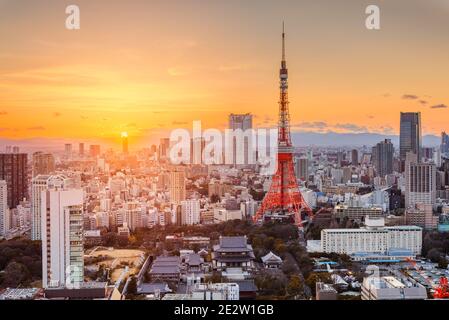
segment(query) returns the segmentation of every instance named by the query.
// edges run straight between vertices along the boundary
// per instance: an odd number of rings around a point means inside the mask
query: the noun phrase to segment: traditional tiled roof
[[[261,258],[263,263],[282,263],[282,259],[278,256],[274,254],[274,253],[270,251],[269,253]]]

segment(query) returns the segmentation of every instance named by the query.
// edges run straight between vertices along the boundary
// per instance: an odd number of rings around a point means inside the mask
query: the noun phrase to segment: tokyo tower
[[[290,120],[288,96],[288,72],[285,55],[285,31],[283,25],[282,42],[282,59],[280,73],[280,96],[279,105],[278,138],[277,169],[275,174],[272,178],[272,182],[270,188],[257,212],[254,217],[255,223],[264,219],[287,219],[294,222],[298,227],[302,227],[302,211],[311,216],[312,211],[303,198],[299,190],[294,170],[293,159],[293,147],[290,132]]]

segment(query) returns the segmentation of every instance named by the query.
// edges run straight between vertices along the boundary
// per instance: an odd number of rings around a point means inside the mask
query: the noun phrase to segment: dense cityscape
[[[207,142],[201,137],[190,140],[188,161],[174,165],[170,155],[174,140],[162,138],[159,144],[131,152],[126,131],[121,134],[122,147],[120,152],[81,142],[62,146],[60,152],[21,153],[18,146],[6,146],[0,157],[0,236],[4,238],[0,243],[0,299],[213,300],[287,299],[292,300],[361,300],[448,299],[449,201],[449,136],[443,131],[440,146],[423,146],[421,112],[401,112],[398,116],[400,127],[399,147],[386,138],[373,146],[353,147],[295,147],[291,141],[285,39],[283,34],[278,130],[277,171],[269,175],[261,173],[261,164],[249,161],[253,147],[248,139],[234,140],[230,164],[203,164]],[[253,130],[253,114],[232,114],[228,116],[229,130]],[[238,154],[243,155],[243,163],[238,162]]]

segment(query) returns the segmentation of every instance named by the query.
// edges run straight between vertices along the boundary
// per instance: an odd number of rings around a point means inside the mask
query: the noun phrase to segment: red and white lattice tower
[[[280,73],[280,95],[279,108],[278,139],[277,170],[275,174],[272,178],[271,186],[255,216],[254,221],[259,221],[263,219],[265,215],[293,216],[295,225],[302,226],[302,220],[301,213],[304,212],[311,216],[312,211],[303,198],[299,190],[294,170],[293,157],[293,149],[290,132],[290,121],[288,95],[288,72],[285,55],[285,33],[283,27],[282,40],[282,59]]]

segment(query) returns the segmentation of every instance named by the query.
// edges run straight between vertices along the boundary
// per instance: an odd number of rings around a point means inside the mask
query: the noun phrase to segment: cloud
[[[419,98],[417,95],[409,94],[404,94],[402,97],[402,99],[409,100],[415,100]]]
[[[419,100],[419,103],[423,105],[427,104],[428,102],[425,100]]]
[[[328,127],[328,125],[326,122],[322,122],[318,121],[319,122],[302,122],[295,125],[295,126],[308,129],[324,129]]]
[[[365,126],[361,126],[354,124],[348,123],[344,123],[346,124],[336,124],[335,127],[336,128],[342,129],[354,132],[368,132],[368,130]]]
[[[55,117],[60,117],[61,115],[61,113],[59,112],[54,112],[53,115]]]
[[[0,116],[3,116],[8,114],[8,112],[4,111],[0,111]]]
[[[448,106],[444,104],[440,104],[436,105],[429,107],[432,109],[443,109],[448,108]]]
[[[389,135],[393,135],[395,133],[393,128],[389,126],[381,126],[380,128],[382,133],[385,134]]]
[[[28,127],[27,130],[32,131],[41,131],[46,129],[42,126],[35,126],[33,127]]]
[[[384,93],[382,96],[386,98],[391,96],[391,94],[389,93]]]

